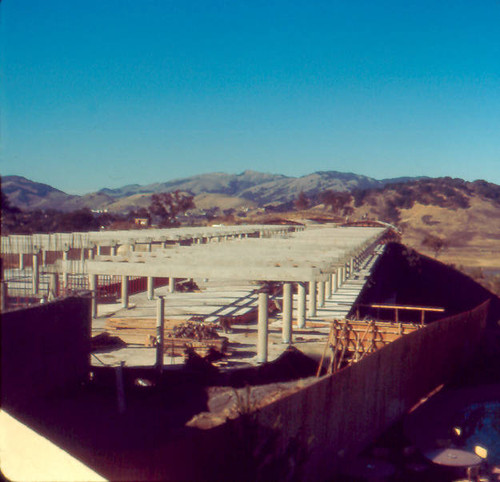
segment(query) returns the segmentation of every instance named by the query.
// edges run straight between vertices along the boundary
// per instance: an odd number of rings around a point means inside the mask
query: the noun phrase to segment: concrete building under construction
[[[499,299],[457,272],[395,243],[397,233],[388,225],[365,227],[263,225],[16,236],[2,237],[2,421],[14,431],[32,430],[61,451],[54,455],[55,465],[64,466],[79,480],[277,480],[283,478],[314,480],[349,476],[349,469],[367,447],[426,396],[449,380],[474,358],[485,332],[499,320]],[[5,474],[19,476],[22,466],[1,464]],[[15,461],[20,448],[6,439],[10,460]],[[37,468],[56,478],[47,461]]]

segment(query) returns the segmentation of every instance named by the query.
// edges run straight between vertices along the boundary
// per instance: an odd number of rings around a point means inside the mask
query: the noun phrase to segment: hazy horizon
[[[251,169],[245,169],[244,171],[238,172],[227,172],[219,171],[198,173],[192,176],[188,176],[169,179],[158,180],[148,183],[138,183],[130,182],[114,186],[108,185],[102,186],[92,191],[66,191],[56,185],[49,182],[44,182],[33,179],[26,176],[21,176],[17,174],[0,174],[2,177],[7,176],[17,176],[25,178],[31,181],[47,185],[71,195],[83,195],[98,192],[104,189],[118,189],[135,185],[146,186],[158,183],[164,183],[180,181],[184,179],[188,179],[194,177],[219,174],[236,175],[241,175],[248,171],[259,173],[261,174],[282,175],[282,173],[272,172],[255,171]],[[434,178],[431,176],[398,176],[394,178],[375,178],[370,176],[366,176],[361,173],[335,171],[341,174],[351,174],[357,176],[362,176],[381,181],[389,179],[408,178]],[[303,175],[306,176],[321,172],[329,172],[327,171],[314,171]],[[493,182],[486,179],[474,179],[470,180],[464,179],[467,181],[484,180],[488,182]],[[292,178],[299,178],[303,176],[285,176]],[[454,177],[452,176],[437,176],[440,177]]]

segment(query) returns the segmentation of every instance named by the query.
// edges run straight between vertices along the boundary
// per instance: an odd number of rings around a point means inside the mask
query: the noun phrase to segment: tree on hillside
[[[319,198],[321,203],[322,203],[326,206],[330,206],[331,211],[334,212],[341,213],[345,208],[351,202],[352,196],[349,192],[344,191],[338,192],[330,190],[326,190],[320,194]]]
[[[22,211],[17,207],[12,205],[9,200],[6,194],[1,189],[0,194],[1,228],[3,233],[7,234],[15,231],[16,226],[17,226],[22,215]]]
[[[310,200],[307,196],[303,191],[301,191],[298,196],[295,202],[295,207],[296,205],[297,210],[304,210],[308,208],[310,204]]]
[[[422,241],[422,245],[433,251],[435,258],[437,258],[441,252],[447,248],[449,244],[446,240],[432,234],[427,234]]]
[[[154,194],[149,208],[149,212],[153,219],[158,220],[159,225],[163,227],[171,227],[177,225],[177,216],[186,211],[195,207],[192,195],[177,191],[171,193],[169,192]]]
[[[72,231],[83,232],[97,230],[100,228],[100,224],[92,212],[87,208],[83,208],[78,210],[65,213],[62,214],[58,222],[57,230],[66,231]]]

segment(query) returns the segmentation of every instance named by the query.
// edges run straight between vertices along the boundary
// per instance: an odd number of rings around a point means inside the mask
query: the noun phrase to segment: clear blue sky
[[[133,0],[5,0],[1,2],[1,173],[22,175],[75,194],[133,183],[145,184],[214,171],[239,172],[248,169],[298,176],[319,170],[348,171],[379,178],[409,175],[450,176],[471,180],[483,178],[500,184],[500,1],[372,0],[263,0]]]

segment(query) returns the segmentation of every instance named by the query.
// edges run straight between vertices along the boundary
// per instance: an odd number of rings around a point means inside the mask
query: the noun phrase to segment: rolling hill
[[[70,195],[45,184],[38,183],[19,176],[4,176],[2,180],[2,189],[12,204],[24,210],[43,209],[58,209],[68,211],[86,207],[93,209],[106,209],[117,212],[124,212],[134,206],[139,207],[154,193],[179,190],[190,193],[194,196],[210,194],[216,206],[220,203],[224,204],[228,197],[250,201],[250,205],[262,206],[269,203],[285,203],[294,200],[301,191],[312,197],[324,190],[349,191],[360,189],[378,188],[395,181],[390,179],[378,180],[365,176],[334,171],[317,172],[297,178],[278,174],[261,173],[249,170],[238,174],[216,173],[208,173],[187,178],[145,185],[133,184],[114,189],[104,188],[94,193],[90,193],[82,196]],[[216,199],[218,195],[222,196],[220,200]]]

